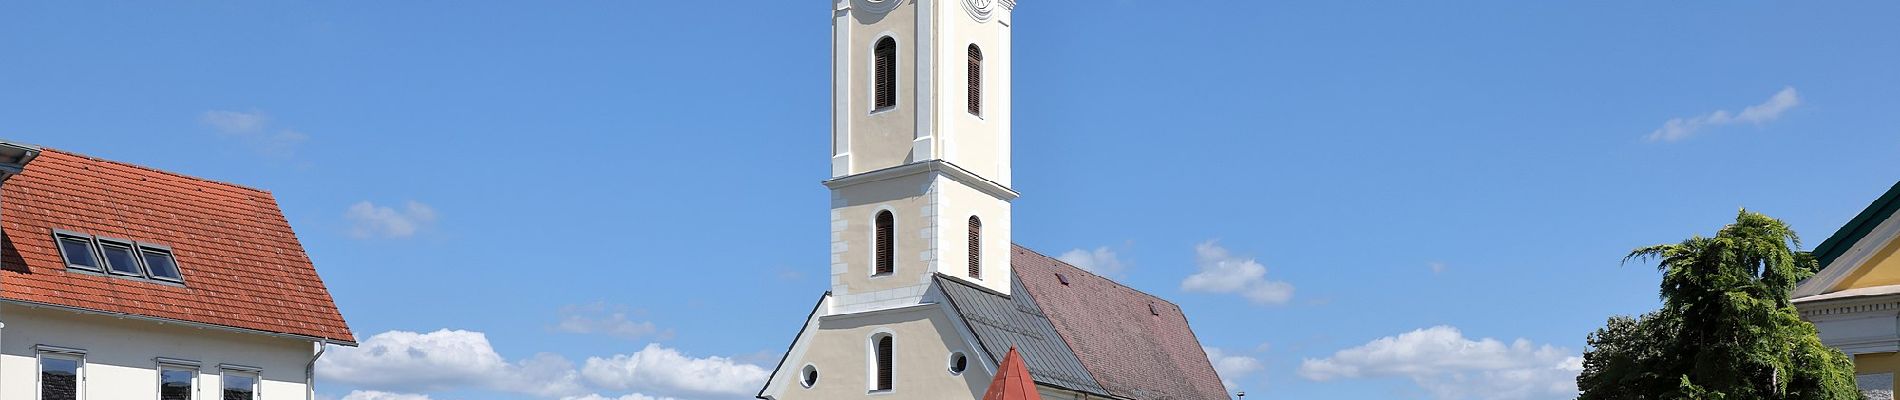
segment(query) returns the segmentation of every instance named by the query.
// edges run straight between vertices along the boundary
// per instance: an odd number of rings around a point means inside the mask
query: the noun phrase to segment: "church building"
[[[876,398],[895,399],[982,399],[1006,355],[1014,348],[1043,399],[1229,399],[1219,379],[1178,305],[1015,244],[1011,240],[1011,201],[1020,195],[1011,187],[1011,46],[1014,0],[833,0],[831,171],[830,248],[830,284],[757,398],[771,400]]]

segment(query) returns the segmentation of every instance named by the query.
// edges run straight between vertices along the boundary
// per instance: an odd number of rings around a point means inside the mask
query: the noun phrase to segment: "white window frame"
[[[218,386],[219,400],[222,400],[224,391],[227,387],[227,380],[230,375],[247,375],[252,377],[252,400],[260,400],[264,398],[261,390],[263,381],[261,368],[238,365],[226,364],[219,365],[220,373],[220,381]]]
[[[897,349],[894,331],[887,328],[878,328],[867,337],[867,372],[866,376],[867,390],[867,395],[887,395],[896,392],[897,386],[898,360],[895,355]],[[890,338],[892,343],[891,350],[891,366],[890,377],[893,385],[888,389],[881,389],[877,388],[878,352],[878,344],[879,340],[886,337]]]
[[[155,388],[161,392],[155,394],[155,399],[161,395],[164,382],[163,373],[168,370],[187,371],[191,373],[189,394],[188,399],[197,400],[202,387],[201,382],[201,375],[202,364],[196,361],[159,357],[154,360],[158,374]]]
[[[75,391],[76,399],[86,400],[86,375],[87,365],[84,350],[44,345],[36,345],[35,372],[34,386],[35,400],[43,400],[45,395],[43,382],[45,359],[50,358],[75,361],[77,364],[75,380]]]

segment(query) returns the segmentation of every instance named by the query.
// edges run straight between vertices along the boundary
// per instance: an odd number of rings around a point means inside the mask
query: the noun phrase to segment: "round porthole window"
[[[966,370],[968,366],[968,358],[962,353],[953,353],[950,358],[949,371],[953,374],[960,374]]]
[[[809,389],[817,383],[819,376],[818,370],[812,365],[806,365],[802,370],[800,376],[800,382],[802,386]]]

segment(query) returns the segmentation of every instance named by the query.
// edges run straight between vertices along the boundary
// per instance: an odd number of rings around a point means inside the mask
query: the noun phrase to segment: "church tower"
[[[1012,0],[833,0],[833,72],[831,160],[832,177],[823,183],[831,190],[831,313],[850,313],[919,304],[936,273],[1006,294],[1010,292],[1010,201],[1019,195],[1010,188],[1010,49]]]

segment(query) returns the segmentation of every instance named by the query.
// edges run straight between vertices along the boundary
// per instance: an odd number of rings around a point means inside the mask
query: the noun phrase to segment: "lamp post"
[[[1244,400],[1244,398],[1246,394],[1244,391],[1239,391],[1241,392],[1237,392],[1237,396],[1238,396],[1240,400]]]

